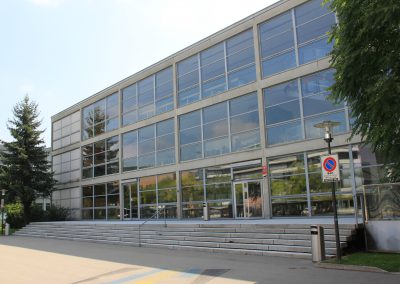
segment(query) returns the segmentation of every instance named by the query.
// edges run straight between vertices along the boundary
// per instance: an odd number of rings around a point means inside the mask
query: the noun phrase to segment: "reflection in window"
[[[90,105],[84,108],[82,112],[83,113],[82,122],[83,127],[82,134],[82,139],[85,140],[110,131],[114,130],[118,128],[118,92]]]
[[[82,147],[82,177],[83,179],[118,173],[119,173],[119,144],[118,135],[110,138],[86,145]]]
[[[193,56],[182,61],[177,64],[178,98],[180,106],[186,105],[199,100],[216,95],[229,89],[235,88],[249,83],[255,81],[255,60],[252,30],[247,30],[225,41],[215,45]]]

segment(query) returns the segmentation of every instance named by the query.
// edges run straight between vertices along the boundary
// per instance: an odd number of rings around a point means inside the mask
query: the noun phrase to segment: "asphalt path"
[[[400,274],[335,270],[316,267],[310,260],[276,257],[209,253],[190,251],[132,247],[97,243],[10,236],[0,238],[0,283],[49,283],[53,284],[70,283],[104,283],[108,284],[137,283],[158,283],[165,284],[169,283],[214,284],[237,283],[288,284],[292,283],[301,284],[323,283],[330,284],[364,284],[368,283],[381,284],[400,283]]]

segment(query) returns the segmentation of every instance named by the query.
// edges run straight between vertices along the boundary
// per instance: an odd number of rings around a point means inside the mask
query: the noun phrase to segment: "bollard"
[[[209,219],[209,215],[208,204],[205,202],[203,202],[203,219],[204,221],[208,221]]]
[[[324,231],[322,226],[316,225],[312,225],[311,228],[311,241],[312,257],[312,261],[315,262],[320,262],[324,260],[325,260],[325,252],[324,235]]]
[[[9,234],[10,229],[10,225],[11,224],[7,223],[5,225],[5,235],[8,236]]]

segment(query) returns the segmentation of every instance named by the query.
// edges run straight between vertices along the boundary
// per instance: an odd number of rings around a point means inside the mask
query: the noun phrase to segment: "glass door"
[[[262,217],[262,209],[261,186],[261,181],[245,181],[243,182],[234,182],[235,198],[236,218],[258,218]]]
[[[138,182],[134,181],[133,182],[125,183],[122,185],[123,189],[123,208],[124,213],[123,220],[137,219],[138,217],[138,196],[137,183]]]

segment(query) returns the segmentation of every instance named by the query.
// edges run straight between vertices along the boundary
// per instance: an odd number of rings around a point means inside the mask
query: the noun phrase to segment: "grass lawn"
[[[375,267],[391,272],[400,272],[400,253],[387,253],[359,252],[361,253],[356,253],[345,256],[343,256],[341,262],[336,262],[336,259],[331,259],[326,262],[337,263],[348,265],[370,266]]]

